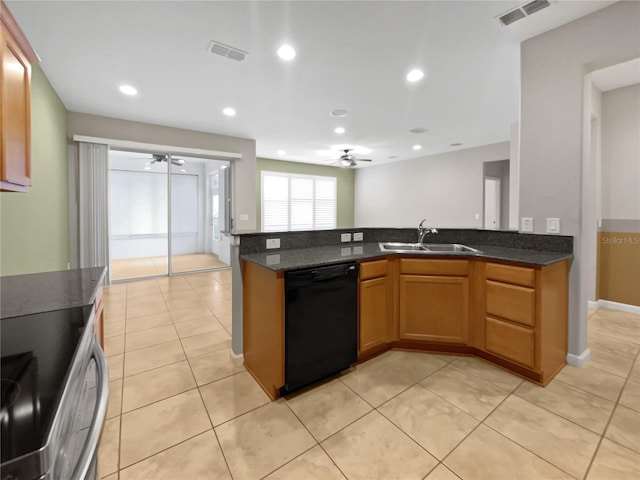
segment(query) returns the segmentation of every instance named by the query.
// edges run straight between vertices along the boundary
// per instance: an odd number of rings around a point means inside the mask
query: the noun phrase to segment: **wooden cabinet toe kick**
[[[551,375],[545,375],[544,372],[540,373],[516,363],[472,346],[460,344],[446,344],[425,342],[399,341],[395,341],[390,344],[392,349],[412,351],[421,351],[438,354],[451,355],[478,356],[481,359],[488,361],[491,365],[496,366],[506,371],[538,384],[544,386],[554,377],[557,372],[551,372]],[[564,365],[557,370],[559,371]]]

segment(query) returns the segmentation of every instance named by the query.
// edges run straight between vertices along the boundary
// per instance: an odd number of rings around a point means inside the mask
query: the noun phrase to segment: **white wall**
[[[520,162],[519,158],[520,154],[520,127],[518,121],[512,125],[510,134],[509,181],[510,186],[509,191],[509,215],[508,228],[512,230],[519,230],[519,200],[520,193],[519,189],[520,183]]]
[[[590,92],[590,95],[585,95],[585,116],[585,133],[583,142],[586,154],[583,163],[583,189],[588,190],[588,193],[583,191],[582,198],[582,226],[583,240],[586,247],[584,257],[586,289],[589,301],[596,301],[597,253],[597,230],[599,213],[601,183],[600,174],[601,100],[601,92],[591,80],[591,75],[586,75],[585,80],[585,92]]]
[[[640,2],[618,2],[606,8],[523,42],[521,46],[520,190],[520,217],[534,217],[535,232],[544,232],[546,217],[560,217],[562,234],[574,235],[574,256],[570,276],[569,321],[569,360],[577,364],[588,358],[586,310],[589,290],[584,279],[584,261],[588,252],[588,244],[582,233],[582,207],[583,195],[594,195],[594,186],[586,185],[583,192],[583,152],[590,147],[590,142],[583,145],[583,137],[588,135],[590,119],[589,110],[584,117],[584,76],[591,71],[640,56],[640,33],[637,25],[640,14]]]
[[[359,169],[355,173],[355,225],[359,227],[416,227],[421,220],[426,217],[428,226],[440,228],[463,227],[482,228],[483,190],[484,186],[483,169],[483,162],[509,159],[509,142],[496,144]]]
[[[640,84],[634,85],[605,92],[602,95],[602,210],[601,217],[607,219],[631,219],[640,220]]]

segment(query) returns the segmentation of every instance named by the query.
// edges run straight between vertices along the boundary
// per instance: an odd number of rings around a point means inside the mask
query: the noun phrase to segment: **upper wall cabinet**
[[[0,149],[0,191],[27,192],[31,184],[31,116],[30,93],[31,63],[40,61],[3,2],[0,9],[1,26],[0,35],[0,57],[1,61],[0,78],[0,134],[2,139]]]

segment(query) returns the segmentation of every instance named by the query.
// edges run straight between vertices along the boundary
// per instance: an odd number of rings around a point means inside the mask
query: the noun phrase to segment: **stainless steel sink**
[[[400,253],[407,252],[425,252],[426,250],[423,244],[417,243],[386,242],[382,242],[378,244],[381,250],[381,251],[394,252]]]
[[[423,247],[430,251],[436,252],[459,253],[478,253],[479,251],[470,247],[460,244],[424,244]]]
[[[379,245],[380,250],[384,252],[403,253],[426,254],[424,255],[435,254],[467,254],[482,253],[478,250],[461,244],[429,244],[413,243],[391,242],[380,242]]]

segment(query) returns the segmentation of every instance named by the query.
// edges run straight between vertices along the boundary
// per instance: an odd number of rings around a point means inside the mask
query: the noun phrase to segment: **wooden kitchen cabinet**
[[[529,369],[539,383],[546,384],[566,363],[567,340],[568,290],[568,261],[563,261],[551,265],[534,268],[486,262],[485,278],[484,315],[484,351],[495,356],[515,363],[515,368],[520,365]]]
[[[0,134],[2,139],[0,151],[0,191],[27,192],[31,184],[31,63],[38,61],[38,57],[32,49],[4,3],[0,11],[1,24],[0,33],[0,95],[1,99],[0,118]]]
[[[358,358],[360,359],[386,349],[393,338],[393,322],[394,306],[393,277],[389,273],[391,262],[386,259],[360,263],[359,302]]]
[[[399,295],[399,339],[405,340],[452,343],[463,344],[467,343],[469,311],[469,285],[468,276],[469,264],[468,260],[400,259]]]

